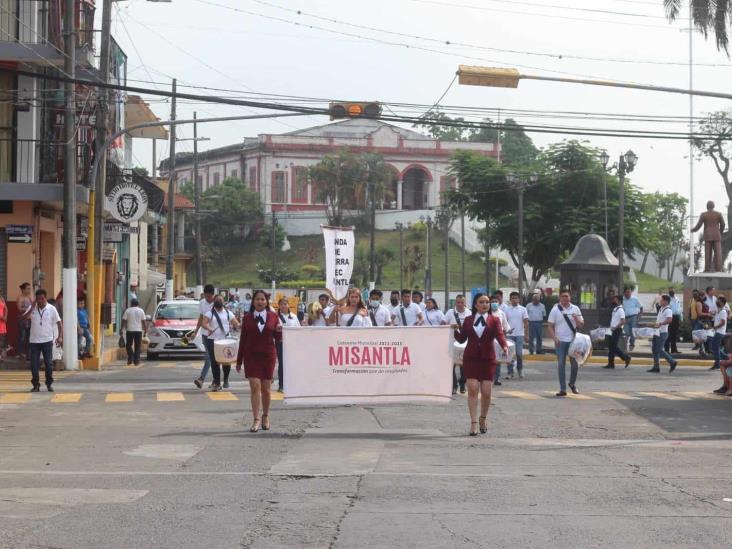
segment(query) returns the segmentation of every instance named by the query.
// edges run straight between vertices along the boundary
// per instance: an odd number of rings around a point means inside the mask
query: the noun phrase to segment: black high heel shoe
[[[268,419],[267,420],[267,421],[265,424],[264,418],[268,418],[268,413],[262,415],[262,419],[261,426],[262,430],[266,431],[270,430],[270,424]]]
[[[477,425],[479,423],[476,421],[472,421],[471,424],[471,428],[469,432],[469,435],[472,436],[477,436],[478,432],[477,430],[473,430],[473,425]]]
[[[479,421],[480,419],[480,425],[479,430],[480,428],[480,433],[484,434],[487,433],[487,421],[486,423],[487,417],[485,416],[480,416]]]

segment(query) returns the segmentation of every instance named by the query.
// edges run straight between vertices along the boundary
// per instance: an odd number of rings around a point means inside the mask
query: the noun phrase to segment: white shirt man
[[[422,325],[424,317],[421,308],[416,304],[412,302],[410,294],[406,293],[402,295],[402,304],[396,309],[395,313],[392,317],[393,324],[397,326],[409,326]]]
[[[462,325],[465,318],[470,315],[471,312],[465,307],[464,298],[461,304],[456,298],[456,304],[455,308],[448,310],[445,316],[448,325],[458,324]]]
[[[725,335],[727,326],[728,317],[728,313],[725,306],[717,311],[714,318],[714,322],[715,332],[718,334]]]
[[[548,328],[554,340],[558,365],[558,373],[560,389],[556,396],[562,397],[566,396],[566,360],[570,345],[574,338],[576,330],[584,326],[584,321],[580,308],[570,302],[570,293],[563,290],[560,294],[560,301],[551,309],[548,319]],[[569,387],[575,394],[579,393],[575,385],[578,371],[577,361],[570,357],[571,369]]]
[[[138,306],[130,306],[123,314],[122,320],[126,322],[126,330],[129,332],[144,332],[145,315],[145,311]]]
[[[368,307],[369,317],[370,317],[372,326],[388,326],[392,324],[392,315],[389,309],[380,302],[376,300],[370,300]]]
[[[528,314],[526,308],[520,304],[512,305],[508,306],[504,312],[507,321],[511,329],[511,336],[516,337],[523,337],[525,334],[524,326],[526,321],[528,323]]]
[[[46,302],[44,307],[36,306],[32,308],[30,315],[31,324],[29,342],[33,344],[37,344],[53,342],[55,338],[55,330],[61,320],[57,309],[52,305]],[[58,333],[62,333],[60,327],[58,327]]]
[[[611,317],[610,327],[612,331],[621,328],[624,323],[625,317],[625,313],[624,308],[620,305],[616,305],[613,309]]]
[[[667,305],[662,305],[657,314],[656,322],[659,326],[659,333],[668,333],[668,328],[673,316],[671,308]]]

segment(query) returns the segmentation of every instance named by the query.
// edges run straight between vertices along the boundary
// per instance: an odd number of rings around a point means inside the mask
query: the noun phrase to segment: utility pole
[[[523,262],[524,215],[524,202],[525,180],[522,179],[519,184],[518,191],[518,290],[520,298],[523,302],[523,273],[524,269]]]
[[[465,253],[465,218],[464,213],[461,212],[461,218],[460,216],[461,224],[461,275],[462,295],[465,296],[467,291],[466,282],[466,276]]]
[[[64,208],[63,259],[62,287],[66,297],[63,301],[63,317],[67,321],[63,323],[64,355],[64,365],[66,370],[78,370],[77,303],[77,276],[76,245],[77,224],[76,201],[76,120],[75,83],[67,82],[64,87],[65,111],[64,123],[65,127]],[[65,71],[71,79],[75,78],[75,48],[76,44],[75,19],[75,0],[66,0],[65,5],[66,11],[64,20],[65,40]]]
[[[623,292],[624,284],[624,221],[625,199],[625,179],[626,171],[628,167],[626,163],[623,155],[621,155],[619,161],[618,167],[619,183],[619,211],[618,228],[619,232],[618,239],[618,293]]]
[[[425,274],[425,292],[427,295],[431,295],[432,287],[432,273],[431,246],[431,242],[432,218],[428,215],[426,219],[427,232],[426,236],[427,258]]]
[[[404,273],[403,262],[404,258],[403,237],[404,224],[401,222],[396,222],[395,225],[399,232],[399,291],[401,292],[404,288],[404,282],[403,277]]]
[[[445,297],[444,308],[445,313],[449,308],[449,248],[450,242],[449,238],[450,218],[450,211],[447,206],[443,206],[443,210],[442,212],[443,216],[444,244],[445,248],[444,259],[444,293]]]
[[[88,255],[87,268],[87,300],[94,343],[94,361],[98,368],[103,348],[103,339],[101,329],[101,308],[102,298],[104,223],[106,188],[106,170],[107,151],[105,145],[108,128],[108,89],[100,86],[97,90],[97,102],[95,132],[95,155],[98,166],[98,174],[90,193],[89,209],[93,216],[93,220],[90,224],[89,238],[87,244]],[[109,82],[109,71],[111,40],[111,20],[112,0],[102,0],[102,28],[100,50],[100,81],[105,84]]]
[[[197,145],[198,141],[197,126],[197,122],[193,122],[193,176],[194,190],[195,212],[195,247],[196,275],[196,296],[200,296],[203,291],[202,244],[200,203],[201,199],[201,187],[198,176],[198,149]],[[195,111],[193,114],[194,121],[198,117]]]
[[[272,247],[272,289],[274,290],[276,287],[276,250],[277,247],[276,242],[276,232],[277,224],[276,213],[273,209],[271,213],[272,219],[271,218],[272,239],[271,243]]]
[[[165,298],[171,301],[174,297],[174,267],[175,245],[175,207],[176,175],[175,171],[176,165],[176,126],[172,124],[170,129],[169,162],[169,166],[168,203],[167,207],[168,211],[167,219],[168,229],[168,239],[166,263],[166,279]],[[172,83],[171,114],[171,120],[176,120],[176,92],[177,80],[173,79]]]
[[[369,283],[375,283],[375,205],[375,185],[371,178],[370,169],[368,176],[369,178],[368,185],[370,204],[370,254],[369,277]]]

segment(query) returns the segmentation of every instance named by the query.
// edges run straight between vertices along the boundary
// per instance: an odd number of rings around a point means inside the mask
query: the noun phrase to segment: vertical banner
[[[331,293],[333,298],[337,301],[346,298],[353,269],[355,245],[355,236],[353,228],[346,228],[322,226],[325,248],[326,265],[325,274],[326,287]]]
[[[321,327],[305,328],[283,327],[284,372],[286,391],[285,404],[344,404],[421,401],[447,403],[451,402],[452,382],[451,369],[453,365],[451,331],[450,326],[431,326],[427,327],[391,327],[349,328]]]

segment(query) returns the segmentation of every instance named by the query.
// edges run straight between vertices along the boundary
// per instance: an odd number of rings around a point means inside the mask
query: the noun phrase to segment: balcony
[[[58,66],[63,65],[64,57],[61,24],[60,0],[0,0],[0,60],[10,62],[39,64],[49,66]]]
[[[44,140],[12,139],[5,136],[0,128],[0,183],[64,183],[64,142],[56,140]],[[91,164],[93,158],[91,146],[85,143],[78,143],[77,148],[77,184],[88,184]]]

